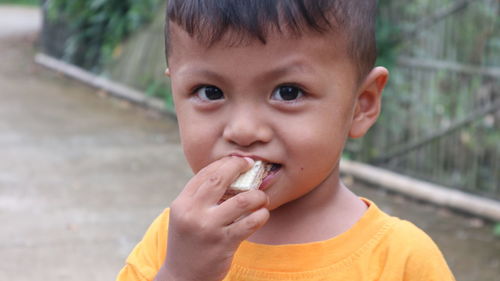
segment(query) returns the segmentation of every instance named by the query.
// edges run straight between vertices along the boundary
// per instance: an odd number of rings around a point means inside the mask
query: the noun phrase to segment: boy
[[[387,69],[374,66],[376,55],[374,34],[375,0],[204,0],[170,0],[168,5],[166,35],[168,66],[166,74],[170,75],[184,153],[195,175],[168,209],[158,217],[128,258],[117,280],[430,280],[454,280],[440,252],[430,238],[412,224],[384,214],[372,202],[358,197],[348,190],[339,179],[339,162],[346,139],[362,137],[376,120],[380,111],[381,94],[388,77]],[[226,200],[221,200],[232,182],[257,160],[263,161],[272,168],[258,189],[240,193]]]

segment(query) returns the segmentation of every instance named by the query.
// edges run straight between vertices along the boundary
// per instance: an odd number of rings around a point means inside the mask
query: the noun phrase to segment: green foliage
[[[496,237],[500,237],[500,222],[499,222],[495,224],[493,228],[493,233]]]
[[[380,1],[378,4],[378,15],[376,25],[376,30],[377,50],[378,56],[376,64],[387,67],[390,71],[396,62],[396,59],[400,45],[399,36],[401,33],[400,26],[388,13],[390,6],[395,4],[391,1]]]
[[[173,109],[173,102],[171,92],[170,84],[165,82],[165,79],[159,80],[152,79],[148,85],[149,85],[146,90],[145,92],[147,96],[155,97],[159,98],[163,100],[166,108]]]
[[[385,66],[390,70],[394,64],[395,64],[399,45],[399,43],[395,36],[395,35],[399,34],[398,26],[393,23],[389,20],[385,19],[379,19],[377,22],[376,29],[377,51],[378,52],[377,65]]]
[[[65,43],[64,55],[64,59],[70,62],[95,72],[99,71],[104,64],[108,61],[119,48],[120,43],[130,34],[152,18],[155,10],[161,2],[160,0],[76,0],[69,1],[64,0],[47,0],[48,18],[52,21],[58,21],[66,24],[69,33],[69,37]]]

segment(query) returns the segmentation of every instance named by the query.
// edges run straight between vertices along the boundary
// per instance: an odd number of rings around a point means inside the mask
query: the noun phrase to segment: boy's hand
[[[221,198],[231,183],[243,172],[250,168],[251,163],[243,158],[239,157],[226,157],[212,163],[200,171],[188,182],[184,189],[171,205],[170,214],[167,253],[165,262],[156,280],[162,280],[160,276],[164,276],[166,280],[222,280],[228,272],[234,254],[241,242],[253,233],[265,223],[269,217],[269,211],[265,208],[267,204],[267,197],[263,191],[253,190],[239,194],[219,204]]]

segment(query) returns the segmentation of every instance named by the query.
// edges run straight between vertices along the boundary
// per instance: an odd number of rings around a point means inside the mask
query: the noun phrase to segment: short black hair
[[[175,23],[193,37],[209,46],[218,41],[230,31],[233,39],[231,43],[240,44],[249,39],[257,39],[265,44],[269,31],[274,29],[280,32],[286,31],[298,36],[307,31],[323,33],[341,31],[348,40],[347,50],[349,55],[355,64],[360,78],[364,78],[374,66],[376,58],[375,25],[376,11],[376,0],[168,0],[165,36],[165,44],[167,59],[171,52],[169,37],[169,22]]]

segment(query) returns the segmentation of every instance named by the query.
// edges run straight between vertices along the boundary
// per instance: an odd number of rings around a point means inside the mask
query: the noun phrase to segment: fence
[[[383,112],[378,123],[365,139],[350,142],[346,148],[352,158],[375,164],[402,173],[448,186],[500,199],[500,40],[499,1],[489,0],[433,1],[421,0],[410,3],[399,1],[381,2],[380,17],[396,26],[400,27],[398,41],[397,56],[391,68],[391,80],[384,95]]]

